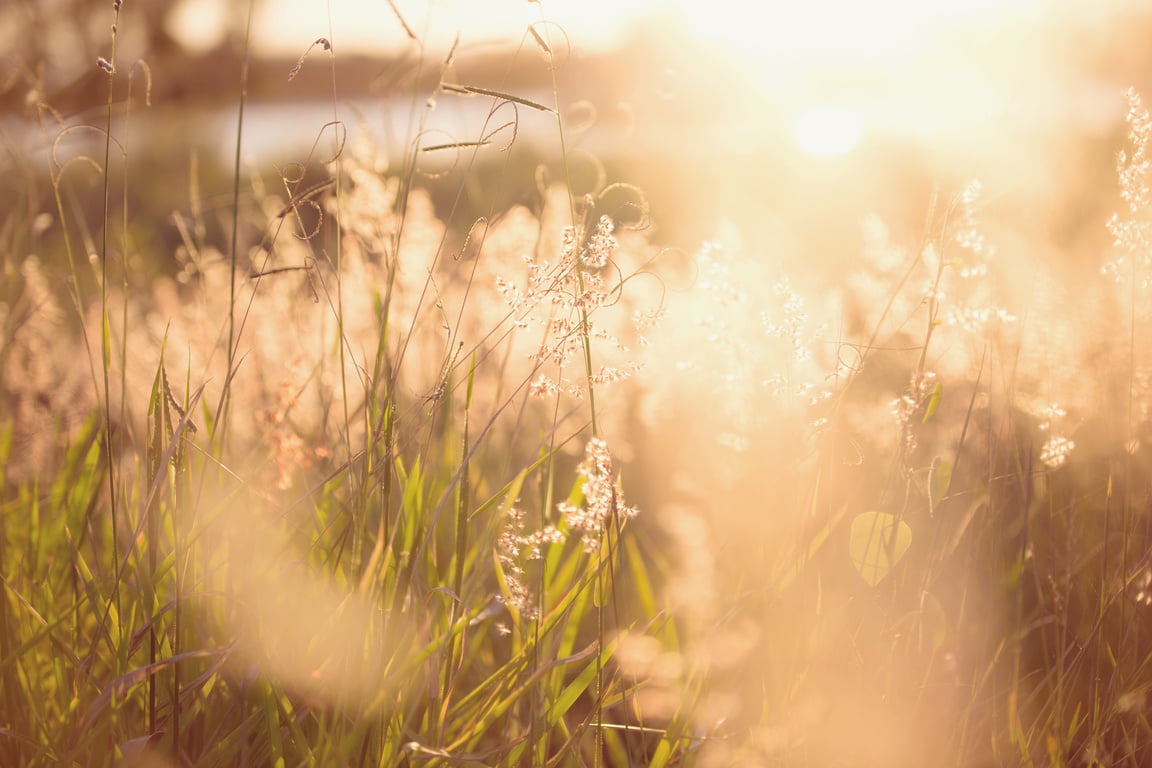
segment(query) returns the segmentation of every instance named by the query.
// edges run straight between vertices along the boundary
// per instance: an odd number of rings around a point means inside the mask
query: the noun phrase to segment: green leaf
[[[850,531],[849,552],[853,565],[868,584],[874,586],[880,582],[900,560],[909,548],[912,538],[911,528],[903,521],[889,513],[875,512],[866,512],[857,516],[852,522]]]
[[[929,473],[929,512],[934,515],[937,508],[946,495],[948,491],[952,477],[952,463],[937,457],[933,461]]]
[[[595,659],[584,668],[568,685],[561,694],[549,703],[545,716],[546,722],[554,726],[589,688],[596,679],[598,670],[607,665],[616,647],[616,640],[611,640],[599,653],[599,660]],[[595,644],[568,658],[555,661],[554,665],[561,665],[580,660],[595,653]]]
[[[943,388],[942,383],[938,382],[934,385],[932,390],[922,419],[922,423],[926,423],[930,420],[937,410],[940,404],[942,397],[942,392]]]
[[[467,382],[465,408],[466,410],[470,408],[472,400],[474,386],[476,367],[476,356],[474,352],[471,361]]]
[[[107,312],[102,313],[102,359],[105,372],[110,368],[111,347],[109,318]]]

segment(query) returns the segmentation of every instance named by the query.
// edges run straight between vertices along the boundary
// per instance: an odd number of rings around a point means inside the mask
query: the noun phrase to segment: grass
[[[9,144],[4,183],[14,196],[0,231],[4,276],[0,294],[0,757],[2,765],[1142,765],[1148,758],[1150,570],[1146,428],[1147,113],[1135,92],[1129,99],[1129,147],[1118,163],[1123,211],[1108,226],[1116,241],[1098,288],[1110,351],[1084,359],[1057,334],[1061,317],[1036,317],[1012,304],[980,184],[938,195],[917,244],[896,244],[880,220],[865,221],[861,269],[843,278],[839,303],[815,298],[735,244],[709,243],[689,257],[653,242],[643,192],[604,173],[586,195],[577,191],[553,25],[530,27],[514,62],[542,70],[552,101],[458,80],[453,56],[414,58],[414,71],[439,73],[432,93],[412,88],[411,133],[395,160],[343,115],[339,56],[325,37],[308,49],[292,73],[328,66],[333,114],[307,156],[274,172],[243,167],[246,66],[237,76],[237,138],[231,167],[221,170],[134,128],[149,99],[149,69],[107,57],[103,127],[59,116],[45,154]],[[491,106],[470,135],[445,138],[428,130],[434,102],[478,98]],[[191,209],[162,221],[148,204],[156,175],[185,164]],[[539,117],[553,153],[527,190],[506,189],[539,154],[519,133]],[[1051,355],[1068,355],[1082,386],[1064,387]],[[98,150],[73,140],[98,134]]]

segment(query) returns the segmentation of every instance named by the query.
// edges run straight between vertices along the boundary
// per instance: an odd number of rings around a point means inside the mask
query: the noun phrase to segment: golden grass
[[[342,116],[336,49],[322,37],[290,73],[330,66],[333,116],[301,162],[263,169],[204,167],[191,147],[164,145],[162,168],[134,169],[155,138],[132,132],[136,109],[116,111],[131,72],[111,55],[102,62],[110,93],[100,151],[69,142],[85,123],[65,118],[47,156],[12,147],[5,169],[30,192],[0,225],[0,763],[24,765],[717,765],[1134,764],[1147,761],[1150,571],[1147,329],[1148,116],[1137,93],[1129,94],[1129,145],[1117,164],[1123,211],[1107,226],[1116,248],[1099,259],[1107,280],[1075,287],[1027,254],[976,181],[938,195],[919,241],[904,242],[876,216],[860,221],[857,265],[828,284],[785,272],[721,227],[716,241],[679,250],[659,243],[645,194],[594,163],[591,186],[575,166],[553,26],[539,23],[523,39],[552,99],[464,81],[453,57],[414,60],[440,78],[428,93],[413,87],[413,131],[398,156]],[[444,137],[424,129],[437,99],[484,99],[492,106],[468,135]],[[156,216],[146,186],[188,162],[190,210]],[[511,196],[519,165],[539,159],[519,132],[529,111],[549,120],[552,156]],[[203,186],[233,190],[213,205]]]

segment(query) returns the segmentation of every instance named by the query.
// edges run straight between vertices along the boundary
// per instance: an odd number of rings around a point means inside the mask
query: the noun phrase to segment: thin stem
[[[229,298],[227,353],[227,371],[213,422],[211,440],[219,440],[218,447],[222,456],[225,436],[226,417],[235,362],[237,341],[235,329],[235,314],[238,250],[241,170],[241,154],[248,78],[252,28],[255,11],[255,0],[249,0],[248,12],[240,73],[240,85],[234,158],[231,215]]]
[[[113,552],[113,604],[116,610],[116,623],[119,630],[122,610],[120,583],[121,575],[119,563],[118,512],[116,470],[116,454],[111,415],[111,393],[109,369],[111,358],[110,322],[108,304],[108,247],[110,212],[110,159],[116,49],[120,2],[114,4],[114,22],[112,27],[110,59],[103,63],[108,76],[103,174],[103,221],[100,258],[101,266],[101,318],[102,326],[101,341],[104,405],[104,425]]]

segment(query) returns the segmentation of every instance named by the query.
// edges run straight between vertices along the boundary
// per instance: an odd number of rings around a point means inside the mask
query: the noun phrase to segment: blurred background
[[[286,182],[323,180],[340,137],[366,133],[384,152],[374,170],[395,176],[415,157],[414,185],[427,190],[436,216],[459,241],[474,221],[521,203],[537,211],[544,182],[569,179],[577,196],[619,181],[639,188],[650,206],[644,237],[655,246],[690,255],[712,240],[728,248],[727,258],[687,276],[666,275],[668,288],[731,286],[734,347],[727,362],[716,362],[719,310],[688,298],[663,367],[730,373],[704,396],[731,395],[731,382],[746,379],[747,397],[731,399],[725,425],[691,414],[702,438],[757,428],[773,420],[760,391],[790,366],[787,349],[764,350],[750,340],[791,290],[808,299],[801,317],[817,347],[808,388],[844,362],[839,343],[864,344],[920,249],[968,215],[988,247],[971,266],[990,272],[979,294],[949,298],[1018,317],[1005,357],[1012,382],[1030,386],[1036,396],[1095,409],[1103,385],[1082,373],[1113,335],[1103,318],[1120,307],[1100,268],[1115,256],[1107,221],[1122,207],[1115,165],[1127,142],[1127,89],[1146,90],[1152,62],[1152,6],[1126,0],[992,0],[767,2],[753,15],[736,1],[460,2],[129,0],[121,7],[112,95],[112,133],[123,153],[123,191],[113,188],[132,239],[131,272],[135,280],[177,273],[193,221],[197,246],[228,253],[241,69],[249,70],[240,157],[252,197],[295,194]],[[10,209],[9,263],[37,254],[53,280],[67,273],[49,176],[68,168],[70,208],[86,213],[76,232],[90,242],[101,226],[102,183],[70,158],[101,157],[110,81],[96,61],[111,58],[112,0],[18,0],[0,6],[0,139],[0,197]],[[877,342],[906,352],[923,342],[920,283],[933,268],[927,257]],[[941,344],[928,364],[942,373],[975,376],[982,337]],[[906,368],[895,364],[877,390],[878,403],[857,409],[885,423]],[[259,244],[270,218],[266,211],[244,209],[240,253]],[[663,399],[665,428],[683,430],[692,398],[677,390]],[[693,456],[652,456],[650,465],[726,466],[703,446]],[[519,104],[443,87],[448,83],[511,95]],[[488,145],[428,153],[417,149],[487,140]],[[755,476],[765,457],[751,450],[741,460]],[[657,390],[665,382],[658,369],[644,385]],[[530,104],[558,105],[558,117]]]
[[[716,269],[744,302],[734,311],[753,324],[783,299],[774,287],[785,275],[799,295],[810,297],[804,321],[823,332],[824,365],[841,365],[832,343],[866,341],[909,261],[971,206],[995,263],[982,303],[1020,317],[1011,366],[1041,397],[1096,405],[1099,393],[1082,371],[1098,346],[1110,343],[1100,319],[1115,303],[1100,268],[1114,256],[1107,221],[1121,206],[1115,166],[1126,141],[1127,90],[1145,91],[1152,63],[1152,6],[1125,0],[994,0],[766,2],[753,14],[735,0],[566,3],[264,0],[250,4],[213,0],[128,0],[122,7],[114,57],[112,132],[124,155],[123,210],[133,242],[133,278],[175,274],[191,220],[200,244],[227,253],[241,68],[249,66],[240,158],[244,174],[274,190],[286,179],[324,179],[342,132],[370,134],[385,153],[377,172],[399,174],[408,157],[418,158],[413,184],[427,189],[437,217],[460,239],[474,220],[521,203],[538,206],[543,181],[569,179],[577,196],[617,181],[639,188],[649,203],[645,237],[654,245],[692,255],[713,239],[729,248],[733,263]],[[49,177],[78,156],[100,157],[109,81],[97,60],[112,59],[112,0],[16,0],[0,6],[0,140],[0,195],[17,223],[3,240],[17,260],[36,253],[54,277],[66,273]],[[897,310],[880,342],[906,351],[923,341],[918,303]],[[70,204],[99,228],[102,184],[71,165]],[[731,362],[761,387],[789,363],[779,355],[741,347]],[[948,368],[946,347],[928,363],[944,373],[975,374],[971,339],[959,361]],[[268,216],[250,210],[240,252],[260,242]],[[758,396],[730,407],[732,423],[765,409]],[[688,333],[685,328],[663,364],[684,368]],[[714,322],[713,309],[689,304],[683,313],[697,324]],[[517,104],[445,87],[454,84],[514,96]],[[889,400],[905,385],[901,372],[877,390]],[[465,151],[417,152],[417,148],[484,142]],[[725,434],[726,428],[704,421],[701,435]],[[974,178],[980,193],[960,204]],[[699,369],[720,370],[700,352]],[[559,105],[558,117],[531,104]],[[690,466],[718,459],[679,457]]]
[[[1069,255],[1104,243],[1103,222],[1114,205],[1113,159],[1123,135],[1124,90],[1146,85],[1152,12],[1137,0],[1004,0],[854,3],[847,0],[761,3],[753,16],[742,3],[640,0],[569,3],[508,0],[486,3],[263,0],[254,4],[244,157],[264,165],[300,158],[334,115],[390,140],[392,152],[404,151],[440,75],[439,62],[457,45],[446,79],[551,102],[552,80],[528,29],[532,24],[558,51],[557,80],[572,148],[590,150],[609,170],[609,178],[639,184],[651,198],[656,239],[690,248],[715,233],[718,221],[733,221],[748,245],[784,266],[818,263],[836,273],[860,213],[878,213],[898,232],[920,237],[933,188],[954,196],[969,177],[981,178],[999,212],[1032,228],[1027,239],[1054,242]],[[122,71],[144,61],[151,79],[151,106],[143,109],[145,71],[136,65],[134,126],[176,146],[199,146],[210,152],[200,159],[231,163],[248,4],[213,0],[132,0],[122,11],[115,58]],[[110,57],[111,0],[13,0],[0,8],[0,126],[9,145],[52,139],[59,125],[98,121],[108,91],[96,57]],[[490,103],[442,93],[422,116],[443,142],[479,138]],[[521,108],[518,150],[554,158],[558,150],[554,119]],[[315,47],[294,79],[288,74],[319,37],[333,43],[334,68]],[[157,149],[179,175],[187,157]],[[130,97],[116,93],[121,112]]]

